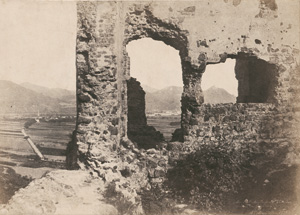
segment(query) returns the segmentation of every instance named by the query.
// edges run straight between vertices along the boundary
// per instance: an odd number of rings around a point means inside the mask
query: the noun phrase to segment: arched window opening
[[[180,127],[181,111],[181,97],[183,89],[181,62],[178,50],[160,41],[156,41],[149,38],[145,38],[137,40],[131,41],[126,47],[130,60],[130,74],[131,78],[127,81],[128,124],[127,132],[129,139],[137,143],[140,148],[152,148],[157,146],[161,142],[167,141],[171,140],[173,131]]]

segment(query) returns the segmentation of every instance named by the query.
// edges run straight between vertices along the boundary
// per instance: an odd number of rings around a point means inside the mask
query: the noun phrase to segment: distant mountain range
[[[3,114],[35,114],[39,111],[42,115],[45,114],[59,114],[63,113],[74,114],[76,113],[76,99],[75,92],[57,88],[58,89],[52,89],[36,85],[29,83],[18,84],[8,81],[0,80],[0,100],[1,104],[0,113]]]
[[[158,90],[152,87],[146,85],[142,85],[142,87],[144,91],[149,93],[153,93],[157,91],[158,91]]]
[[[216,86],[213,86],[208,89],[204,91],[203,90],[204,96],[204,103],[216,104],[217,103],[236,103],[236,96],[233,95],[229,93],[224,89],[215,87]]]
[[[57,88],[53,88],[53,89],[29,83],[18,84],[8,81],[0,80],[0,101],[1,103],[0,114],[14,113],[19,114],[36,114],[38,111],[42,114],[76,114],[76,96],[75,91],[73,91]],[[146,86],[142,86],[146,94],[146,112],[151,113],[156,113],[169,111],[174,112],[180,112],[181,108],[181,104],[180,102],[183,89],[180,87],[172,86],[159,90]],[[205,103],[236,103],[236,97],[225,90],[220,88],[212,87],[204,91],[204,99]]]
[[[31,90],[49,97],[59,99],[76,100],[76,96],[74,91],[58,88],[49,88],[37,85],[27,82],[20,84],[21,86]]]
[[[158,90],[152,90],[152,92],[147,91],[147,87],[145,91],[146,93],[145,97],[146,101],[146,112],[157,113],[155,112],[171,111],[175,112],[176,111],[180,111],[181,109],[181,104],[180,102],[183,89],[182,87],[178,87],[173,86]],[[144,85],[143,88],[144,90]]]
[[[144,85],[142,86],[146,94],[146,112],[151,113],[162,112],[167,111],[176,112],[180,112],[181,108],[181,104],[180,102],[183,90],[182,87],[171,86],[160,90],[156,90],[153,88]],[[204,94],[204,102],[213,104],[220,103],[236,103],[236,96],[232,95],[222,88],[218,88],[213,86],[203,92]],[[148,91],[149,88],[152,91]]]

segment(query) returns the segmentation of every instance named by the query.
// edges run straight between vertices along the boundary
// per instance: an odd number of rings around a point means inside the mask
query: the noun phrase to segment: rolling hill
[[[24,83],[19,85],[9,81],[0,80],[0,101],[2,105],[0,109],[0,114],[13,113],[21,114],[30,113],[37,113],[39,110],[41,114],[50,114],[57,113],[72,114],[76,114],[76,97],[75,92],[58,88],[52,89],[29,83]],[[180,102],[183,89],[180,87],[172,86],[159,90],[147,86],[143,86],[146,93],[145,97],[146,99],[146,112],[151,113],[156,113],[169,111],[172,112],[180,112],[181,108],[181,104]],[[204,91],[204,102],[213,104],[218,103],[232,103],[236,102],[236,97],[230,94],[226,90],[216,87],[212,87]]]
[[[181,104],[180,103],[182,91],[182,87],[178,87],[172,86],[171,87],[167,87],[161,90],[158,90],[151,93],[146,91],[145,100],[146,98],[146,112],[151,112],[153,113],[165,111],[180,111]]]
[[[48,96],[52,98],[61,99],[72,98],[72,96],[75,100],[76,94],[75,96],[75,92],[69,90],[58,88],[49,88],[41,86],[27,82],[20,84],[21,86],[36,92],[45,95],[43,96]]]
[[[3,114],[36,114],[38,111],[42,114],[68,113],[73,114],[77,111],[75,110],[76,103],[75,92],[69,91],[61,89],[50,89],[28,83],[20,85],[14,83],[9,81],[0,80],[0,100],[1,104],[0,113]]]
[[[49,88],[26,82],[21,84],[20,85],[26,88],[34,91],[48,97],[52,98],[57,99],[59,104],[61,107],[60,113],[61,112],[66,113],[75,114],[76,110],[76,92],[60,88]]]
[[[145,85],[141,84],[142,87],[145,92],[153,93],[157,91],[159,90],[157,89],[156,89],[147,85]]]
[[[54,98],[49,97],[42,94],[26,88],[14,83],[10,81],[6,81],[0,80],[0,97],[1,107],[0,111],[2,114],[9,113],[23,114],[32,113],[37,113],[39,109],[40,113],[54,113],[60,111],[59,100]]]
[[[233,95],[229,93],[224,89],[215,87],[216,86],[213,86],[208,89],[204,91],[203,90],[204,96],[204,103],[216,104],[217,103],[235,103],[236,101],[236,97]]]

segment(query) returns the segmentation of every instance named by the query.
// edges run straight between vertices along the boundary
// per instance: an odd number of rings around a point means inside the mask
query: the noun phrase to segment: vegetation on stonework
[[[0,168],[0,172],[2,173],[0,176],[0,204],[6,204],[9,200],[15,193],[17,191],[21,188],[23,188],[27,186],[33,179],[30,177],[18,175],[12,168],[8,167],[1,166]]]
[[[224,147],[211,145],[203,145],[195,152],[186,156],[184,160],[178,160],[176,165],[168,172],[167,176],[168,180],[167,185],[175,198],[181,203],[196,205],[201,209],[216,210],[223,208],[226,204],[226,200],[238,191],[241,178],[239,174],[240,170],[237,159],[236,152],[232,149],[229,150]]]
[[[166,188],[159,185],[154,185],[149,189],[143,189],[141,197],[143,209],[145,213],[145,214],[149,215],[160,214],[169,215],[174,214],[178,214],[175,207],[176,203],[176,200],[171,196],[169,194]]]
[[[200,145],[195,152],[188,155],[183,159],[177,161],[176,165],[168,171],[166,184],[166,188],[171,196],[176,199],[177,203],[182,203],[195,206],[200,210],[204,210],[214,212],[222,211],[235,212],[272,211],[280,210],[285,211],[296,202],[296,197],[294,189],[296,181],[296,165],[285,159],[293,146],[290,144],[270,143],[262,142],[260,143],[227,144],[211,145]]]
[[[132,214],[132,212],[137,206],[137,205],[130,201],[122,192],[117,190],[116,187],[117,185],[113,182],[112,182],[107,185],[106,190],[105,190],[103,195],[107,203],[113,205],[118,211],[120,215],[127,215]]]

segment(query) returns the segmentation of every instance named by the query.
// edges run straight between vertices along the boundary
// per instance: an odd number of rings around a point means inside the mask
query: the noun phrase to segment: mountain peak
[[[141,85],[143,89],[146,93],[149,92],[147,93],[152,93],[158,91],[158,89],[156,89],[147,85],[141,84]]]
[[[220,89],[222,88],[219,88],[214,85],[212,86],[205,91],[209,90],[213,90]]]
[[[0,82],[4,84],[4,83],[7,84],[15,84],[15,85],[17,84],[13,82],[8,80],[0,80]]]
[[[207,103],[215,104],[218,103],[235,103],[236,101],[236,97],[228,92],[224,89],[222,88],[218,88],[214,86],[211,87],[203,92],[204,94],[204,102]]]

